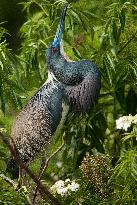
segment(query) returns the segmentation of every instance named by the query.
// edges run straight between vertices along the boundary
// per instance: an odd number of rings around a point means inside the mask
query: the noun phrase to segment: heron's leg
[[[26,176],[26,172],[24,170],[19,167],[19,173],[18,182],[16,190],[19,190],[21,187],[25,185],[26,187],[27,183]]]
[[[17,185],[16,190],[19,190],[21,187],[23,183],[22,179],[23,173],[22,174],[22,170],[19,166],[19,174],[18,181]]]

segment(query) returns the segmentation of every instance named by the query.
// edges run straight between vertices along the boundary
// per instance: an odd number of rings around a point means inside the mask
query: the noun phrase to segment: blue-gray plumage
[[[48,70],[48,78],[46,82],[30,100],[18,116],[13,127],[12,132],[12,137],[17,148],[18,149],[19,155],[23,162],[27,163],[31,161],[35,156],[38,153],[47,145],[52,137],[55,133],[61,121],[63,114],[63,103],[67,104],[69,110],[75,112],[79,113],[83,113],[87,112],[97,99],[100,87],[100,81],[99,72],[95,64],[88,60],[84,60],[73,62],[66,59],[60,48],[61,41],[65,18],[67,7],[67,5],[65,5],[61,15],[59,25],[55,37],[53,41],[47,50],[46,55],[46,59]]]
[[[62,113],[62,87],[60,83],[56,81],[51,79],[47,81],[31,99],[18,116],[13,127],[12,131],[12,135],[11,135],[15,143],[19,153],[19,155],[23,162],[28,162],[33,159],[36,153],[37,153],[42,150],[43,146],[47,144],[54,133],[61,119]]]
[[[53,73],[56,78],[66,86],[65,89],[65,99],[68,103],[71,111],[84,113],[86,112],[90,109],[92,105],[94,105],[99,93],[100,87],[100,78],[99,71],[94,63],[89,60],[82,60],[74,62],[69,61],[65,58],[65,54],[61,52],[60,46],[62,33],[65,17],[67,6],[65,5],[61,18],[55,37],[51,46],[47,49],[46,58],[48,69]]]

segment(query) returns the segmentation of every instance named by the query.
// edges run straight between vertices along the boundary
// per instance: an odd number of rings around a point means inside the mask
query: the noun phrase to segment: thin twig
[[[59,201],[49,192],[46,186],[41,183],[42,182],[38,180],[40,179],[35,175],[33,173],[28,167],[26,164],[23,164],[19,157],[17,153],[17,149],[14,149],[12,145],[9,142],[9,137],[4,134],[0,132],[0,136],[5,145],[8,147],[11,153],[14,158],[14,159],[20,167],[21,169],[25,170],[25,171],[36,184],[38,188],[38,190],[40,194],[43,198],[44,199],[46,199],[48,197],[51,201],[53,205],[61,205]]]
[[[11,185],[12,185],[15,190],[17,186],[17,185],[18,184],[11,179],[3,174],[0,174],[0,176],[3,180],[7,182]]]
[[[124,45],[118,52],[118,54],[122,52],[132,40],[136,37],[137,31],[132,35],[132,36]]]
[[[63,147],[65,143],[63,137],[62,138],[63,143],[59,146],[57,150],[54,150],[56,151],[52,153],[48,159],[47,159],[43,168],[39,175],[39,181],[40,181],[43,175],[47,168],[50,161]],[[34,204],[35,202],[35,201],[38,189],[38,185],[35,190],[33,201]]]
[[[12,186],[13,186],[14,190],[16,190],[18,184],[8,177],[3,174],[0,174],[0,176],[1,178]],[[26,198],[29,205],[33,205],[28,195],[27,194]]]
[[[39,176],[39,179],[41,179],[41,177],[42,177],[44,173],[47,168],[50,161],[63,147],[65,143],[63,139],[63,143],[59,146],[57,150],[51,154],[51,155],[46,161],[43,169],[42,170],[42,171]]]

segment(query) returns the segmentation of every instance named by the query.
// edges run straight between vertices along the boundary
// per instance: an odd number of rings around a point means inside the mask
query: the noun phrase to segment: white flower
[[[4,128],[0,128],[0,132],[2,133],[5,132],[6,134],[7,130]]]
[[[26,194],[28,191],[26,187],[27,186],[22,186],[21,188],[23,189]]]
[[[58,168],[61,168],[62,166],[62,162],[58,161],[56,164]]]
[[[69,190],[71,190],[73,192],[77,191],[79,187],[79,184],[74,182],[73,180],[71,184],[67,184],[69,185],[67,186]]]
[[[132,116],[132,115],[120,117],[120,118],[116,120],[116,128],[119,129],[124,129],[126,132],[127,130],[131,125],[132,124],[137,124],[137,114],[134,116]]]
[[[60,188],[57,188],[57,193],[61,195],[62,196],[66,195],[68,191],[68,187],[64,187]]]
[[[53,172],[49,175],[52,177],[56,174]]]
[[[65,180],[65,183],[71,182],[70,181],[69,177],[68,179]]]
[[[54,193],[56,193],[57,189],[56,191],[56,186],[54,184],[51,188],[50,186],[50,190]]]
[[[116,128],[119,129],[125,129],[123,130],[127,131],[127,129],[131,126],[132,122],[133,119],[131,115],[130,116],[126,116],[120,117],[120,118],[116,120]]]
[[[64,181],[62,180],[57,181],[54,185],[55,187],[60,188],[64,187]]]
[[[53,180],[57,181],[59,179],[58,175],[54,175],[53,178]]]
[[[70,179],[66,179],[65,181],[61,180],[58,181],[50,188],[53,193],[58,194],[62,196],[70,194],[70,192],[74,192],[77,191],[78,187],[79,189],[79,184],[74,181],[70,181]]]

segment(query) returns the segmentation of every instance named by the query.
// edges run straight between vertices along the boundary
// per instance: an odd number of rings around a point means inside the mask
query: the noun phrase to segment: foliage
[[[137,189],[137,163],[136,154],[137,154],[136,150],[130,150],[122,153],[118,163],[116,167],[115,168],[114,173],[111,180],[112,181],[114,182],[116,198],[117,198],[117,203],[119,203],[119,204],[124,201],[125,204],[135,204],[137,200],[136,194],[135,193]]]
[[[8,32],[2,27],[0,27],[0,68],[0,95],[1,109],[5,114],[6,108],[6,104],[9,103],[17,108],[21,107],[21,103],[20,96],[18,95],[19,89],[20,91],[22,87],[20,83],[19,75],[19,71],[20,63],[17,56],[12,53],[12,52],[7,46],[6,40],[4,40],[4,35]]]
[[[93,191],[94,194],[101,198],[106,198],[111,194],[112,190],[112,185],[110,186],[108,182],[112,174],[112,170],[110,160],[105,157],[101,156],[91,156],[87,155],[82,162],[81,167],[81,171],[82,169],[83,174],[87,179],[90,183],[92,187]]]
[[[136,123],[129,127],[125,131],[116,128],[116,120],[121,116],[130,114],[134,116],[137,112],[137,44],[137,5],[136,1],[116,0],[115,1],[107,0],[99,1],[81,0],[79,1],[70,1],[65,24],[65,29],[63,38],[64,48],[68,56],[73,60],[86,59],[93,60],[98,65],[101,75],[101,90],[98,103],[94,109],[86,116],[75,116],[71,114],[68,116],[62,131],[53,144],[52,148],[54,151],[60,142],[60,136],[64,135],[65,145],[61,152],[57,154],[51,162],[43,179],[49,186],[59,179],[65,180],[66,178],[77,179],[81,189],[66,198],[58,196],[62,204],[81,204],[85,205],[96,204],[110,204],[114,205],[123,204],[136,204],[137,200],[136,195],[137,174],[136,159],[136,147],[137,143],[136,138]],[[54,37],[59,18],[61,5],[65,1],[33,0],[22,2],[26,16],[26,20],[20,29],[20,35],[22,39],[22,44],[17,56],[8,46],[5,36],[9,32],[3,28],[5,24],[0,24],[0,110],[0,128],[6,128],[10,133],[10,127],[17,112],[33,93],[37,89],[44,83],[47,77],[47,73],[45,55],[47,48]],[[95,169],[93,161],[97,160],[95,156],[99,153],[100,159],[104,156],[109,156],[111,160],[111,165],[107,164],[108,168],[113,169],[113,173],[111,173],[110,181],[113,185],[112,190],[106,189],[109,193],[107,198],[101,198],[96,194],[92,192],[91,184],[85,179],[79,169],[81,163],[87,152],[93,159],[90,165],[91,171]],[[16,193],[9,187],[7,183],[2,182],[0,193],[0,201],[4,200],[8,205],[10,196],[13,204],[17,204],[16,201],[24,203],[24,193]],[[8,157],[6,148],[0,142],[0,168],[1,172],[5,171],[5,163]],[[41,158],[39,157],[32,165],[32,169],[37,173],[39,169],[39,162]],[[97,165],[99,171],[104,170],[105,164],[101,165]],[[56,166],[58,161],[62,163],[61,167]],[[50,204],[50,202],[41,202],[41,204]],[[94,185],[98,189],[95,181]],[[113,195],[110,194],[113,189]]]
[[[15,192],[13,188],[6,183],[0,178],[1,187],[0,190],[0,204],[3,205],[5,204],[8,205],[12,204],[17,205],[26,205],[27,195],[27,194],[23,189],[23,187],[19,192]]]

